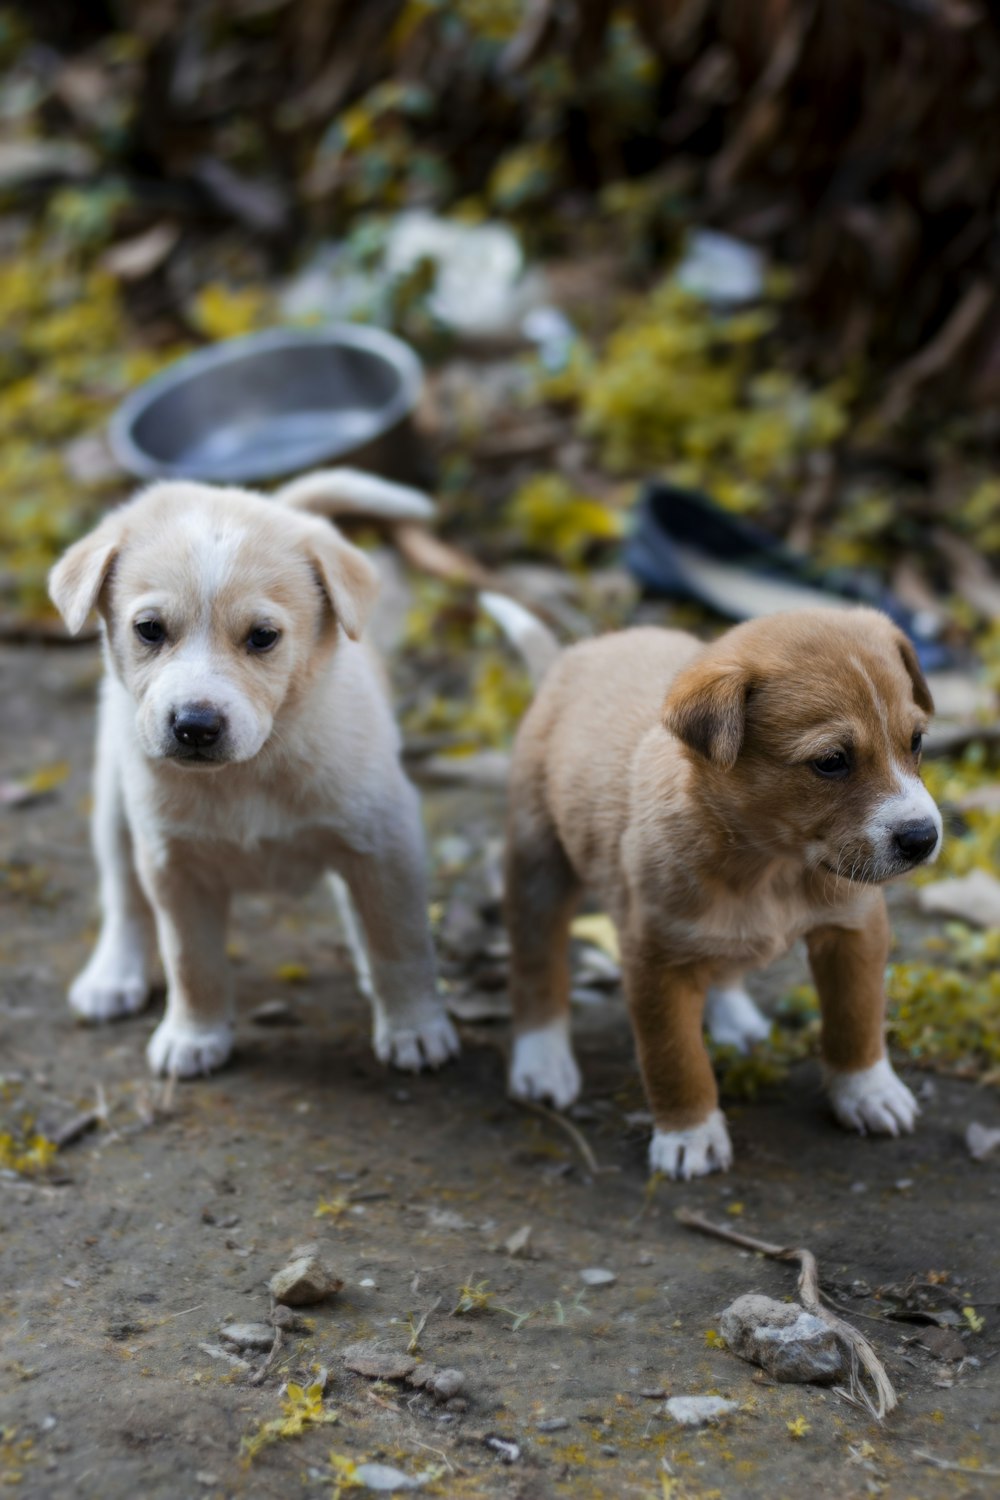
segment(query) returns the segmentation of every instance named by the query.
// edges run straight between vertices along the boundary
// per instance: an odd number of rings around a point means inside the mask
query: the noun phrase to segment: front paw
[[[403,1071],[418,1072],[428,1068],[436,1069],[460,1053],[460,1042],[452,1023],[446,1015],[441,1014],[419,1024],[390,1026],[386,1023],[378,1027],[374,1039],[374,1049],[379,1060]]]
[[[87,1021],[98,1023],[133,1015],[144,1009],[149,999],[150,985],[143,967],[126,956],[103,957],[98,951],[73,982],[68,993],[68,1004],[76,1014]]]
[[[514,1036],[509,1083],[510,1093],[519,1098],[540,1101],[548,1100],[556,1109],[565,1109],[577,1099],[581,1086],[581,1077],[571,1049],[566,1020],[558,1019],[545,1026]]]
[[[229,1022],[202,1024],[172,1020],[168,1014],[155,1030],[147,1046],[147,1058],[153,1075],[186,1078],[206,1075],[222,1067],[228,1060],[233,1050],[234,1028]]]
[[[649,1162],[651,1172],[658,1172],[672,1179],[687,1180],[730,1168],[733,1158],[732,1148],[725,1119],[721,1111],[717,1109],[698,1125],[680,1130],[656,1130],[650,1143]]]
[[[828,1069],[825,1074],[825,1084],[835,1116],[841,1125],[864,1134],[870,1132],[895,1136],[913,1131],[920,1107],[909,1088],[898,1078],[887,1058],[883,1058],[867,1069],[838,1072]]]

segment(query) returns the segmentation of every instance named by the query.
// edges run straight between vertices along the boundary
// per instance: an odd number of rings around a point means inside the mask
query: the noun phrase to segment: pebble
[[[424,1388],[440,1402],[448,1402],[459,1394],[464,1385],[464,1376],[462,1372],[453,1368],[447,1368],[433,1372],[424,1383]]]
[[[608,1269],[595,1267],[582,1270],[579,1274],[584,1284],[590,1287],[599,1287],[614,1284],[617,1279],[616,1273]]]
[[[386,1493],[417,1490],[425,1484],[427,1475],[410,1476],[391,1466],[378,1463],[365,1463],[355,1467],[351,1482],[372,1491]]]
[[[795,1303],[785,1303],[757,1294],[747,1294],[737,1299],[722,1313],[719,1328],[730,1349],[740,1357],[761,1366],[775,1381],[829,1383],[842,1377],[845,1371],[844,1352],[834,1329],[824,1321]]]
[[[521,1455],[520,1447],[514,1440],[505,1438],[495,1434],[488,1434],[483,1440],[487,1446],[499,1456],[504,1463],[511,1464],[519,1460]]]
[[[222,1337],[240,1349],[269,1350],[274,1342],[275,1331],[272,1325],[261,1323],[235,1323],[223,1326],[220,1331]]]
[[[570,1426],[569,1420],[564,1417],[554,1417],[541,1420],[536,1423],[537,1431],[544,1433],[550,1433],[563,1430]]]
[[[711,1396],[675,1396],[665,1402],[665,1411],[679,1423],[684,1426],[697,1427],[716,1422],[722,1417],[738,1409],[738,1403],[721,1397]]]
[[[417,1367],[417,1361],[407,1354],[389,1349],[381,1348],[376,1344],[363,1342],[346,1347],[343,1352],[345,1368],[370,1379],[401,1380],[410,1375]]]
[[[342,1279],[336,1276],[323,1261],[317,1244],[311,1243],[294,1248],[287,1264],[274,1274],[269,1283],[269,1289],[276,1302],[294,1306],[308,1305],[319,1302],[340,1290],[343,1285]]]

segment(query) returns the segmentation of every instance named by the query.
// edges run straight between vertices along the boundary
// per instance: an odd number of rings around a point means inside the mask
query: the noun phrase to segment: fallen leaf
[[[590,944],[597,948],[616,963],[620,962],[621,956],[617,933],[614,924],[608,915],[601,913],[578,916],[571,924],[571,935],[579,940]]]

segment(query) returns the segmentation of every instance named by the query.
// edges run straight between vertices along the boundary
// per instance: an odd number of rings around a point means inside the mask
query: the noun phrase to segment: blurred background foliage
[[[1000,17],[974,0],[644,0],[198,0],[44,0],[0,11],[0,241],[3,598],[8,607],[38,611],[50,556],[123,486],[90,439],[126,388],[186,347],[275,321],[275,287],[322,244],[338,245],[338,267],[378,287],[354,311],[399,328],[437,362],[455,350],[431,313],[419,274],[385,285],[375,275],[394,216],[417,207],[469,223],[499,219],[516,230],[531,260],[575,270],[553,285],[578,333],[562,369],[542,371],[519,386],[520,413],[546,406],[558,422],[526,463],[517,444],[476,457],[474,429],[496,413],[438,412],[445,502],[484,476],[482,506],[506,519],[491,541],[572,564],[618,536],[627,483],[654,470],[699,486],[837,564],[873,563],[939,593],[962,592],[963,552],[937,547],[939,526],[994,553],[1000,548],[1000,488],[991,477],[1000,359],[996,282]],[[770,269],[754,306],[726,315],[670,278],[691,224],[719,227],[762,252]],[[544,494],[575,497],[571,518],[545,518]]]

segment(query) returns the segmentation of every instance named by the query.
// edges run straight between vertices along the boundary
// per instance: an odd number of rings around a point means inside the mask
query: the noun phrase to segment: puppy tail
[[[491,617],[524,660],[534,684],[538,685],[560,652],[559,642],[539,617],[508,596],[491,591],[481,591],[478,597],[485,612]]]
[[[348,515],[400,522],[426,522],[433,518],[436,506],[421,490],[384,479],[373,474],[346,467],[339,467],[306,474],[279,489],[273,497],[278,503],[331,518]]]

